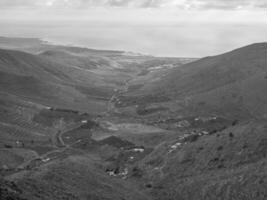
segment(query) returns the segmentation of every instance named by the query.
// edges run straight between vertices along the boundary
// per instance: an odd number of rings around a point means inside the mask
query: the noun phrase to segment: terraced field
[[[20,200],[92,200],[212,200],[216,199],[227,200],[265,200],[267,195],[266,190],[267,123],[265,110],[266,62],[267,44],[256,44],[214,57],[209,57],[190,63],[191,59],[173,58],[158,58],[119,51],[103,51],[84,48],[53,45],[30,39],[31,43],[26,48],[23,41],[19,47],[11,43],[9,47],[19,51],[0,49],[0,199],[9,200],[13,198]],[[39,55],[29,54],[37,51]]]

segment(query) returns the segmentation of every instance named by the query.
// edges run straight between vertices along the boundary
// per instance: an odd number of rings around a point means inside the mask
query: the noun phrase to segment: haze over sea
[[[209,10],[204,12],[201,10],[182,10],[162,8],[97,8],[92,8],[81,11],[71,10],[66,11],[58,10],[47,11],[47,9],[36,12],[30,15],[25,14],[27,9],[18,11],[13,8],[10,10],[5,10],[0,13],[0,35],[12,37],[40,37],[51,42],[84,46],[91,48],[104,49],[121,50],[130,51],[159,56],[200,57],[218,54],[249,44],[259,42],[266,41],[267,29],[267,20],[263,17],[266,11],[256,10],[243,10],[239,11],[227,10]]]

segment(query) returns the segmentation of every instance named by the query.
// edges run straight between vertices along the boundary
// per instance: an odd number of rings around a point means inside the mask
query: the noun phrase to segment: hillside
[[[240,199],[244,200],[257,199],[264,199],[266,194],[266,125],[266,121],[257,122],[247,122],[236,126],[230,127],[220,132],[204,136],[201,136],[194,140],[187,140],[181,139],[159,146],[156,152],[144,160],[140,168],[146,171],[148,175],[143,178],[152,180],[150,192],[154,195],[155,199],[199,199],[203,200],[224,199]],[[175,148],[172,147],[176,144]]]
[[[167,71],[171,67],[180,65],[191,60],[182,58],[159,58],[137,54],[118,51],[98,50],[49,44],[38,39],[24,38],[6,38],[0,37],[0,44],[0,77],[0,158],[0,176],[5,179],[0,183],[1,198],[34,199],[63,199],[67,197],[73,199],[150,199],[149,195],[139,189],[139,184],[126,180],[129,168],[150,153],[155,145],[159,144],[162,138],[169,138],[165,134],[165,130],[150,126],[144,125],[135,119],[117,117],[111,104],[111,100],[125,89],[128,83],[141,77],[145,83],[150,80],[150,76],[160,76],[160,71]],[[145,131],[146,135],[141,134],[140,129]],[[114,132],[112,126],[119,130]]]
[[[267,43],[255,44],[220,55],[197,60],[192,58],[165,58],[149,56],[128,52],[90,49],[49,44],[38,39],[0,38],[0,47],[5,48],[0,50],[0,199],[37,200],[69,199],[74,200],[100,199],[107,200],[115,199],[122,200],[212,200],[216,199],[257,200],[264,200],[267,194],[266,165],[267,136],[266,105],[267,97],[265,93],[267,85]]]
[[[250,45],[221,55],[211,57],[207,57],[170,70],[157,80],[147,84],[143,85],[137,90],[133,92],[128,92],[121,96],[121,100],[126,102],[123,104],[126,106],[136,104],[129,99],[133,99],[139,105],[153,105],[172,109],[172,111],[186,115],[214,114],[225,115],[232,118],[245,117],[259,117],[261,118],[265,116],[266,104],[267,97],[264,92],[267,85],[266,79],[267,69],[267,44],[263,43]]]
[[[85,81],[81,83],[74,74],[69,73],[68,68],[61,64],[47,60],[38,56],[29,54],[27,53],[10,50],[0,50],[0,60],[1,92],[12,94],[25,99],[46,105],[55,106],[71,107],[77,109],[83,109],[88,106],[93,107],[90,104],[88,96],[82,90],[86,91],[94,88],[95,86],[82,87],[83,85],[87,85]],[[83,76],[81,79],[86,80],[88,77]]]

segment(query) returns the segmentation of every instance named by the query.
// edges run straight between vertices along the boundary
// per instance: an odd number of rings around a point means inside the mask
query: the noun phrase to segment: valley
[[[266,103],[267,47],[266,43],[250,45],[221,55],[199,59],[193,58],[163,58],[118,51],[98,50],[71,46],[53,45],[38,39],[8,38],[0,37],[0,195],[0,199],[29,200],[59,200],[63,199],[80,200],[166,200],[200,200],[219,199],[262,200],[267,197],[267,132]]]

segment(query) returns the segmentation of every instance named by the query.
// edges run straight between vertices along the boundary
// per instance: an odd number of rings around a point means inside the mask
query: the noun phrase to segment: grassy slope
[[[9,50],[0,50],[0,61],[1,91],[7,93],[13,94],[32,101],[51,106],[62,106],[80,110],[100,111],[96,107],[103,107],[104,102],[98,101],[98,102],[84,91],[94,91],[90,88],[99,86],[90,85],[89,82],[94,82],[97,78],[92,80],[88,79],[87,75],[80,72],[78,74],[74,72],[70,73],[69,69],[65,66],[41,57],[21,52]],[[111,96],[112,88],[107,92],[96,92],[91,96],[97,96],[103,94],[108,97],[109,92]],[[84,90],[79,89],[83,85]],[[103,106],[97,106],[101,104]]]
[[[262,92],[266,89],[267,60],[266,56],[267,52],[267,43],[260,43],[241,48],[225,54],[201,59],[197,61],[169,70],[169,72],[158,80],[151,83],[147,84],[142,88],[126,94],[126,101],[134,100],[125,104],[127,105],[142,104],[149,104],[157,102],[171,102],[174,104],[171,109],[181,113],[185,112],[187,115],[198,114],[218,113],[230,116],[241,117],[264,117],[265,113],[267,96]],[[162,99],[158,99],[159,95],[161,95]]]
[[[267,168],[266,151],[266,121],[254,121],[240,124],[229,128],[223,131],[213,135],[203,136],[196,141],[184,143],[171,153],[167,151],[174,142],[159,146],[155,153],[153,153],[144,160],[142,165],[147,172],[150,178],[147,180],[153,180],[153,187],[150,191],[155,197],[155,199],[192,199],[190,200],[199,199],[238,199],[263,199],[267,196],[266,189],[266,172]]]
[[[96,164],[93,158],[84,156],[72,156],[65,159],[46,165],[44,165],[36,171],[30,172],[22,176],[22,180],[20,174],[14,175],[10,179],[16,182],[16,185],[23,190],[23,194],[20,196],[34,200],[43,199],[43,200],[58,199],[98,199],[108,200],[117,199],[142,200],[149,199],[137,191],[135,187],[123,181],[111,178],[103,172],[101,168]]]
[[[170,146],[177,142],[179,134],[166,137],[159,135],[151,135],[156,141],[150,140],[150,136],[130,139],[138,143],[143,141],[151,146],[158,145],[155,150],[139,164],[144,173],[145,179],[141,179],[141,185],[148,181],[151,185],[149,190],[154,199],[191,199],[227,199],[248,200],[253,199],[260,200],[266,198],[266,163],[266,121],[261,120],[238,124],[212,135],[203,136],[194,141],[184,143],[169,154]],[[164,90],[165,94],[171,99],[180,100],[188,99],[184,105],[179,104],[180,110],[186,110],[189,114],[202,112],[208,114],[217,113],[232,117],[244,116],[251,119],[264,117],[266,108],[265,84],[266,60],[265,56],[267,51],[266,44],[257,44],[219,56],[207,58],[175,69],[156,86],[147,85],[150,93],[152,88],[158,91]],[[21,196],[30,199],[62,199],[66,198],[75,199],[147,199],[133,185],[123,180],[111,178],[107,176],[96,158],[83,154],[78,156],[73,153],[43,165],[31,171],[16,174],[10,177],[21,190]],[[75,102],[81,106],[85,97],[70,84],[66,82],[65,76],[57,76],[57,72],[47,70],[47,64],[38,63],[39,57],[33,62],[27,59],[32,55],[18,56],[16,54],[12,62],[2,59],[2,63],[12,63],[11,72],[3,65],[1,89],[9,93],[26,94],[30,100],[35,100],[36,96],[42,97],[38,102],[55,104],[56,100],[47,95],[54,94],[50,84],[62,87],[61,95],[65,98],[73,96],[77,97],[76,101],[67,99],[58,99],[59,103],[73,107]],[[15,162],[23,158],[18,158],[9,151],[11,162]],[[136,89],[134,95],[145,94]],[[65,66],[55,66],[60,72]],[[5,114],[7,106],[3,106],[2,114]],[[79,72],[75,72],[77,78],[83,75]],[[66,78],[75,84],[75,78]],[[35,69],[35,64],[43,66],[39,69]],[[82,89],[87,93],[91,93],[91,89]],[[28,71],[33,71],[33,75],[29,77]],[[65,96],[65,88],[67,92],[74,91]],[[16,65],[19,57],[19,69]],[[31,87],[34,83],[38,88]],[[77,53],[77,49],[70,49]],[[78,53],[85,53],[79,49]],[[7,105],[7,100],[2,102]],[[24,73],[21,77],[19,73]],[[161,140],[162,144],[157,144]],[[51,82],[47,83],[48,78]]]

